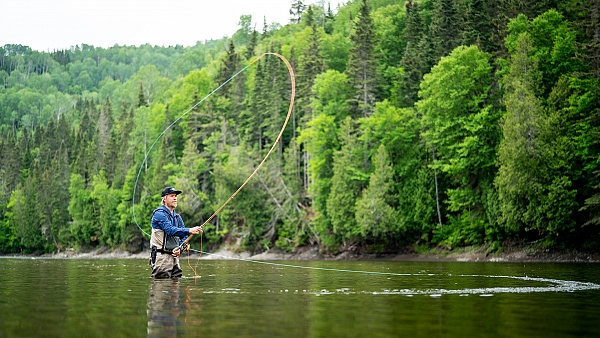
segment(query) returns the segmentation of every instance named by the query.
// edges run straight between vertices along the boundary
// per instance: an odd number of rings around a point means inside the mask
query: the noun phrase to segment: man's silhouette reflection
[[[148,337],[177,337],[177,332],[178,321],[181,314],[180,303],[180,283],[179,279],[153,279],[150,286],[150,294],[147,307],[148,321]]]

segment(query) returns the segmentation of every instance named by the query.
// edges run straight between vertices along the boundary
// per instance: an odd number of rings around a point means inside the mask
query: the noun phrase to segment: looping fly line
[[[134,221],[136,225],[146,236],[150,237],[151,235],[145,232],[138,223],[135,212],[135,198],[138,181],[145,164],[147,163],[148,157],[153,148],[166,132],[171,128],[190,112],[204,101],[237,76],[266,55],[274,55],[281,59],[287,67],[289,72],[291,84],[291,94],[288,112],[284,123],[276,139],[268,152],[260,163],[248,178],[201,226],[202,228],[217,216],[220,212],[246,185],[259,170],[276,147],[281,140],[282,135],[289,121],[293,109],[295,94],[295,77],[292,66],[285,57],[277,53],[267,52],[259,56],[208,94],[175,120],[156,138],[147,151],[137,174],[133,189],[132,200],[132,212]],[[193,235],[190,235],[182,245],[189,242]]]

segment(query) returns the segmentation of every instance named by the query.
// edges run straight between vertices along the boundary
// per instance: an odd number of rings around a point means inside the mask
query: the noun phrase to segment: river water
[[[152,280],[146,259],[25,259],[3,258],[0,263],[0,337],[288,337],[600,337],[600,265],[591,263],[516,263],[321,261],[254,262],[230,260],[181,260],[184,278],[176,280]]]

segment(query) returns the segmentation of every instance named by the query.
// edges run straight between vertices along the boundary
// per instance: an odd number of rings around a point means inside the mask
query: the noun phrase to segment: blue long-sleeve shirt
[[[166,234],[172,236],[176,236],[180,238],[180,246],[190,234],[189,229],[185,227],[184,223],[181,217],[174,209],[173,214],[166,206],[162,205],[154,212],[152,219],[152,227],[155,229],[163,230]]]

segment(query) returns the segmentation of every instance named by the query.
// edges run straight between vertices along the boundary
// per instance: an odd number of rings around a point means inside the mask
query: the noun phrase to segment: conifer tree
[[[245,56],[246,60],[250,60],[254,57],[256,46],[257,48],[258,42],[258,37],[259,39],[258,32],[254,29],[253,29],[250,37],[250,41],[246,48]]]
[[[310,27],[311,31],[310,42],[305,51],[303,51],[303,57],[299,60],[297,81],[298,91],[298,105],[300,108],[301,113],[300,120],[305,121],[312,117],[314,114],[310,105],[312,99],[314,99],[314,94],[312,90],[316,76],[324,71],[325,66],[323,62],[323,57],[321,51],[319,32],[313,19],[312,25]],[[309,12],[312,12],[309,7]]]
[[[330,3],[328,1],[328,8],[325,14],[324,22],[324,26],[323,27],[326,34],[332,34],[333,32],[333,26],[335,19],[335,17],[331,9]]]
[[[370,177],[369,184],[358,200],[356,206],[356,221],[361,230],[361,234],[363,238],[372,237],[389,240],[397,234],[397,229],[399,222],[396,211],[393,207],[398,197],[394,195],[394,187],[393,170],[385,146],[381,144],[373,161],[374,166],[374,170]]]
[[[38,189],[39,185],[38,174],[34,169],[28,178],[25,181],[21,189],[17,189],[13,194],[16,194],[12,206],[12,211],[13,215],[12,223],[16,225],[16,235],[19,239],[19,246],[23,253],[43,252],[43,247],[45,241],[42,232],[42,225],[39,211],[38,196]]]
[[[263,30],[261,36],[261,42],[266,43],[266,41],[269,36],[269,31],[266,19],[266,16],[264,16],[263,19]]]
[[[356,203],[362,189],[366,184],[367,176],[362,172],[363,164],[363,153],[356,132],[355,124],[351,118],[347,117],[341,128],[339,136],[342,144],[340,150],[335,151],[333,157],[333,175],[331,179],[331,191],[328,195],[327,200],[327,213],[330,217],[334,232],[344,241],[357,238],[362,230],[356,225]]]
[[[112,167],[113,164],[111,163],[114,159],[107,156],[106,152],[111,136],[114,124],[111,107],[111,103],[109,97],[107,97],[105,102],[101,107],[99,119],[97,123],[97,130],[96,134],[97,150],[98,161],[101,169],[106,170],[107,167]]]
[[[70,175],[67,149],[67,145],[63,145],[57,151],[48,171],[48,177],[50,178],[49,196],[46,196],[48,205],[46,210],[48,223],[50,227],[48,237],[52,239],[52,243],[59,251],[68,245],[71,237],[68,225],[70,218],[67,207],[69,203],[69,193]]]
[[[290,20],[291,23],[298,23],[302,20],[302,15],[307,6],[300,0],[292,0],[291,8],[290,8],[289,12],[291,17]]]
[[[373,22],[370,16],[370,9],[367,0],[362,0],[359,9],[359,13],[354,25],[354,30],[350,37],[353,43],[350,52],[347,65],[346,72],[352,83],[353,91],[351,102],[351,107],[354,118],[371,116],[373,110],[374,104],[377,98],[378,84],[378,78],[376,66],[375,51],[375,36]]]
[[[581,1],[577,2],[579,15],[583,18],[576,23],[584,35],[583,41],[580,43],[580,47],[583,52],[578,54],[578,57],[584,61],[588,66],[591,76],[600,81],[600,0],[589,0],[587,1]]]
[[[119,146],[117,150],[115,169],[115,176],[113,182],[112,187],[116,189],[120,189],[124,183],[126,174],[131,166],[133,165],[133,152],[130,147],[130,136],[134,127],[134,123],[133,119],[134,115],[134,110],[132,106],[128,113],[126,103],[123,100],[121,107],[121,112],[118,127],[118,138]]]
[[[460,44],[460,37],[462,32],[460,18],[458,14],[458,9],[455,0],[436,0],[430,29],[430,38],[433,43],[435,56],[434,59],[435,64],[443,56],[447,55]]]
[[[511,70],[505,80],[507,87],[505,98],[507,111],[503,127],[503,139],[500,144],[498,156],[499,170],[496,182],[498,188],[502,214],[501,224],[513,231],[517,231],[535,221],[537,214],[531,208],[541,201],[538,200],[539,195],[534,192],[540,188],[540,183],[536,176],[536,171],[540,164],[539,144],[539,137],[543,115],[540,99],[535,96],[535,85],[540,75],[537,69],[537,60],[528,55],[532,47],[532,40],[528,35],[522,34],[518,40],[511,64]]]
[[[398,94],[398,101],[402,107],[412,107],[418,98],[419,85],[423,76],[430,68],[424,69],[422,59],[420,44],[425,37],[423,30],[423,24],[418,3],[410,0],[406,2],[406,28],[404,34],[404,38],[406,42],[406,46],[403,57],[400,63],[403,72],[400,80]]]
[[[162,127],[162,130],[166,130],[162,136],[160,142],[156,155],[156,159],[153,165],[153,181],[151,185],[151,191],[159,191],[166,185],[169,174],[169,172],[165,167],[170,164],[177,164],[177,160],[173,143],[172,128],[167,130],[166,128],[170,126],[172,122],[171,119],[168,105],[165,106],[165,121]]]
[[[138,101],[137,105],[138,109],[140,107],[147,106],[148,104],[146,96],[144,92],[143,85],[143,84],[140,80],[140,87],[138,95]]]
[[[471,0],[468,4],[462,37],[462,44],[467,46],[475,44],[483,51],[490,53],[494,52],[494,47],[491,39],[491,35],[493,31],[492,14],[490,7],[485,0]]]

